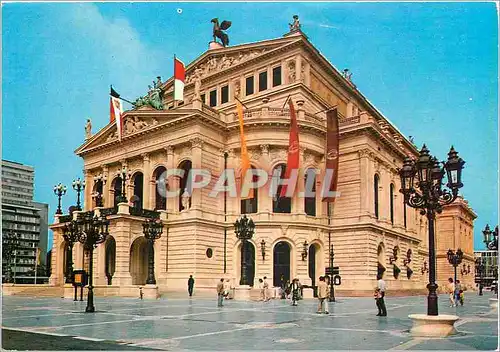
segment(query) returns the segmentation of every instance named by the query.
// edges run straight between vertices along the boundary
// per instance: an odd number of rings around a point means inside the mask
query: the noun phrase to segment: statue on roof
[[[289,23],[290,31],[291,32],[297,31],[301,29],[301,25],[300,24],[298,15],[294,15],[293,18],[294,19],[293,23]]]
[[[85,139],[87,139],[91,138],[92,134],[92,130],[91,132],[92,126],[90,118],[89,120],[88,118],[85,127],[85,132],[86,136]]]
[[[226,47],[229,43],[229,39],[228,35],[224,32],[223,31],[228,29],[231,25],[231,21],[225,21],[227,20],[222,21],[219,25],[219,21],[218,18],[214,18],[210,21],[214,24],[213,27],[213,39],[215,43],[218,37],[221,41],[223,46]]]

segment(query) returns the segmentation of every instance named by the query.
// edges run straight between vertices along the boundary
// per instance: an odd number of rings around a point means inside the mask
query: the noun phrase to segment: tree
[[[15,234],[11,232],[2,234],[2,257],[6,260],[5,271],[5,282],[12,282],[12,260],[15,256],[15,251],[19,248],[20,244],[20,238],[19,234]]]

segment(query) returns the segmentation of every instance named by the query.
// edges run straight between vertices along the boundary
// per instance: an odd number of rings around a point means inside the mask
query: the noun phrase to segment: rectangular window
[[[227,103],[229,100],[229,87],[226,85],[221,88],[221,104]]]
[[[267,89],[267,71],[265,71],[260,73],[259,74],[259,92]]]
[[[252,76],[246,78],[246,94],[247,96],[253,94],[254,92],[254,77]]]
[[[211,107],[215,107],[217,104],[217,92],[218,91],[214,90],[209,93],[209,106]]]
[[[280,85],[281,85],[281,66],[280,66],[273,68],[272,72],[273,80],[273,87]]]

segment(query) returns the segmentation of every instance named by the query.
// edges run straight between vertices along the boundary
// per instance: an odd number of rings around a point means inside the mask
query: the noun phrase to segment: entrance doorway
[[[312,286],[316,286],[316,274],[317,270],[316,265],[316,246],[317,245],[313,244],[309,246],[308,257],[309,264],[308,267],[308,271],[309,277],[311,281]]]
[[[107,285],[112,285],[112,278],[114,274],[115,270],[116,247],[116,243],[114,238],[111,236],[109,236],[106,242],[105,247],[105,273],[107,280]]]
[[[254,245],[250,242],[247,241],[245,245],[246,272],[247,281],[248,285],[252,286],[253,287],[254,286],[255,272],[255,249]],[[240,269],[241,267],[242,269],[243,258],[244,257],[240,256]],[[240,282],[242,273],[241,269],[240,270]],[[240,246],[240,254],[241,256],[241,244]]]
[[[281,241],[276,244],[273,251],[273,285],[276,287],[280,287],[290,280],[290,257],[291,247],[287,242]]]
[[[141,236],[134,241],[131,247],[130,252],[130,262],[129,271],[131,275],[133,285],[145,285],[147,277],[148,261],[148,251],[147,240]]]

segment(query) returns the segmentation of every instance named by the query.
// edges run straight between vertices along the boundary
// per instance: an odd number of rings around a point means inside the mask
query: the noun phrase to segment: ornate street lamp
[[[58,198],[58,206],[56,212],[56,214],[63,214],[61,207],[61,199],[64,194],[66,193],[67,189],[68,188],[60,183],[58,185],[54,186],[54,193]]]
[[[88,298],[85,312],[95,312],[95,309],[93,301],[93,251],[97,246],[99,244],[104,242],[108,235],[109,220],[107,220],[105,216],[94,216],[93,212],[85,212],[87,213],[78,214],[77,221],[73,220],[72,222],[77,229],[78,237],[78,241],[84,245],[84,249],[88,251],[89,257],[89,271]]]
[[[126,166],[122,166],[122,169],[118,169],[118,174],[120,177],[122,181],[122,191],[121,193],[118,197],[118,202],[121,203],[125,203],[127,202],[126,193],[126,181],[130,176],[131,175]]]
[[[456,284],[457,278],[457,266],[461,264],[463,257],[463,253],[460,248],[459,248],[456,253],[451,249],[448,250],[447,254],[447,258],[450,264],[453,265],[454,269],[454,281]]]
[[[235,221],[234,226],[235,230],[234,230],[237,237],[242,242],[241,251],[241,274],[240,285],[248,285],[247,273],[246,248],[247,244],[246,242],[251,239],[254,233],[255,227],[253,220],[246,217],[244,214],[240,219]]]
[[[66,279],[65,283],[72,283],[73,272],[73,268],[72,251],[74,243],[78,242],[78,229],[75,222],[72,221],[64,226],[63,231],[63,237],[68,247],[66,258],[66,274],[65,272]]]
[[[96,199],[96,206],[99,207],[103,207],[103,203],[102,190],[99,190],[99,187],[96,187],[96,192],[94,195]],[[94,184],[99,184],[99,182],[102,186],[102,188],[107,181],[107,177],[105,175],[101,174],[94,176]]]
[[[334,278],[333,271],[332,271],[332,275],[331,273],[329,282],[330,284],[330,289],[329,302],[335,302],[334,287]],[[333,244],[330,244],[329,253],[329,265],[331,269],[330,270],[333,270],[334,253]]]
[[[73,189],[77,192],[77,199],[76,210],[81,211],[80,194],[85,188],[85,181],[80,180],[80,178],[77,178],[79,179],[73,181],[72,185]]]
[[[451,204],[458,196],[458,191],[463,185],[461,181],[461,176],[464,163],[452,146],[448,154],[448,159],[442,167],[436,158],[431,156],[428,149],[424,144],[420,152],[418,160],[414,161],[406,156],[402,169],[398,170],[401,180],[402,188],[400,191],[404,196],[404,202],[411,207],[420,209],[421,215],[427,215],[428,221],[429,243],[429,283],[427,287],[429,291],[428,300],[428,315],[438,316],[437,296],[436,291],[438,286],[435,282],[436,278],[436,265],[434,225],[435,221],[436,213],[441,213],[443,205]],[[443,189],[443,178],[446,171],[448,181],[446,185],[447,189]]]
[[[155,276],[154,271],[154,244],[155,240],[160,238],[162,234],[163,230],[163,222],[159,219],[149,218],[142,224],[143,228],[143,233],[148,242],[148,276],[146,284],[156,284]]]
[[[483,232],[484,238],[483,242],[484,242],[488,250],[498,250],[498,224],[492,232],[491,230],[488,224],[487,224],[485,228],[482,232]]]

